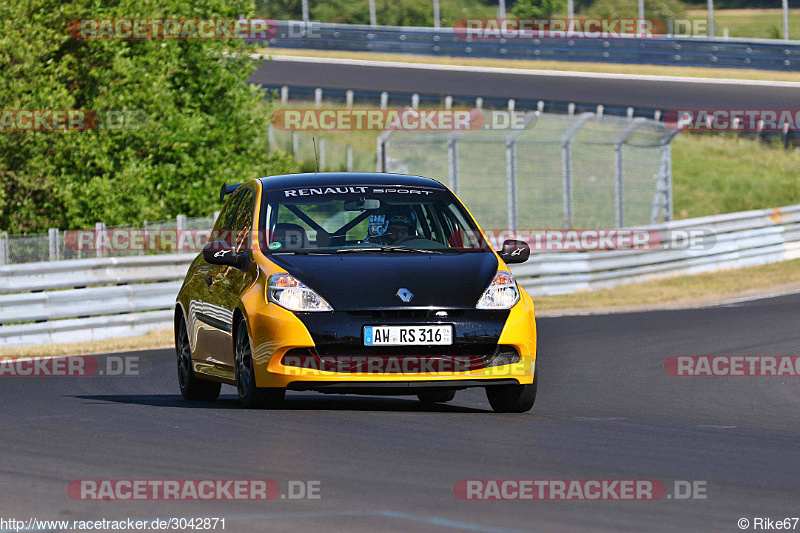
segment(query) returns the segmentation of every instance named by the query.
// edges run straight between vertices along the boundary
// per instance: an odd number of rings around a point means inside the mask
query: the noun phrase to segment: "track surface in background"
[[[0,378],[3,429],[0,433],[0,517],[79,519],[226,516],[226,531],[372,530],[377,531],[737,531],[738,518],[798,516],[800,497],[800,378],[680,378],[667,376],[662,363],[670,355],[739,354],[797,354],[800,343],[799,294],[708,309],[540,319],[540,396],[532,412],[521,415],[492,414],[482,390],[460,391],[451,404],[428,409],[412,398],[347,397],[290,392],[283,410],[242,411],[229,386],[216,403],[188,403],[178,393],[173,351],[163,350],[125,354],[139,357],[140,376],[76,378]],[[264,478],[277,480],[284,491],[288,480],[320,480],[321,500],[256,502],[82,502],[69,499],[65,488],[72,479],[203,479]],[[660,479],[671,489],[673,480],[707,481],[707,500],[623,502],[614,501],[494,502],[459,501],[451,490],[458,479]]]
[[[797,100],[798,88],[763,85],[741,85],[710,82],[701,84],[675,81],[636,80],[592,77],[575,77],[574,73],[539,75],[471,72],[422,68],[390,68],[350,64],[297,62],[288,57],[277,61],[263,61],[250,78],[251,82],[267,86],[279,86],[397,92],[492,98],[510,98],[556,102],[575,102],[581,104],[598,104],[666,110],[675,109],[784,109],[788,103]]]

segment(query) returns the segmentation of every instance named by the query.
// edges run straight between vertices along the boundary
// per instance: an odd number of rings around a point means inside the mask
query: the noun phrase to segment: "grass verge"
[[[534,297],[537,312],[544,313],[561,310],[589,310],[618,311],[645,308],[662,308],[705,305],[737,298],[776,293],[800,289],[800,259],[758,266],[692,275],[676,276],[602,290],[554,296],[542,296]]]
[[[174,345],[173,333],[172,329],[152,331],[145,335],[75,343],[0,349],[0,358],[19,358],[43,356],[80,355],[121,351],[128,351],[170,347]]]
[[[779,81],[800,82],[800,72],[792,71],[771,71],[751,69],[711,68],[583,62],[569,62],[565,61],[479,58],[467,58],[410,54],[403,54],[297,49],[288,49],[268,47],[257,52],[266,55],[316,57],[365,60],[389,62],[399,62],[505,68],[621,74],[667,76],[730,79],[767,81]]]
[[[728,29],[728,37],[739,38],[783,39],[782,9],[776,9],[723,9],[714,11],[715,31],[715,36],[723,36],[726,28]],[[800,9],[789,9],[789,33],[790,39],[796,40],[800,39]],[[707,11],[703,9],[692,9],[687,11],[688,18],[694,20],[707,20]]]

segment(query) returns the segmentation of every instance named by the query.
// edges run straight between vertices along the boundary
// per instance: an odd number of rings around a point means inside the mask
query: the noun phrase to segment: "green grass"
[[[766,144],[754,139],[744,138],[731,134],[700,134],[682,133],[675,138],[672,145],[673,167],[674,210],[676,218],[687,218],[800,203],[800,149],[786,151],[775,145]]]
[[[728,27],[728,36],[732,38],[752,38],[783,39],[782,13],[781,9],[726,9],[722,10],[714,10],[715,36],[723,36],[724,29]],[[800,40],[800,9],[790,9],[789,20],[790,39]],[[688,18],[694,20],[707,20],[707,10],[687,10]]]
[[[757,266],[692,275],[672,276],[660,279],[594,291],[582,291],[570,294],[554,296],[535,296],[534,301],[537,313],[567,309],[622,309],[639,306],[682,306],[705,305],[723,300],[796,290],[800,281],[800,260],[789,260]]]

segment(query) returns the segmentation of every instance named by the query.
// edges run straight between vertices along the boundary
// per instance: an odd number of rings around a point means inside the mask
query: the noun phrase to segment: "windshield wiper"
[[[383,245],[382,246],[354,248],[344,248],[335,250],[333,253],[353,253],[370,252],[374,251],[381,252],[422,253],[429,254],[442,254],[442,252],[438,250],[415,248],[411,248],[399,246]]]

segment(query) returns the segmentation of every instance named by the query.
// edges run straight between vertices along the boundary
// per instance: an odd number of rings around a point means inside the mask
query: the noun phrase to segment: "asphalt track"
[[[106,519],[205,516],[226,518],[226,531],[370,530],[375,531],[738,531],[737,519],[797,517],[800,512],[800,378],[680,378],[667,375],[662,364],[669,355],[797,355],[800,344],[800,294],[705,309],[539,319],[541,388],[533,411],[520,415],[492,414],[481,390],[461,391],[450,405],[427,408],[411,398],[349,397],[290,392],[283,410],[271,411],[240,410],[229,386],[218,402],[193,404],[180,399],[171,350],[127,353],[139,357],[139,376],[77,378],[0,377],[1,426],[0,437],[0,518]],[[283,490],[289,480],[319,480],[322,486],[320,500],[253,502],[90,502],[70,500],[65,489],[72,479],[203,479],[264,478],[277,480]],[[453,495],[453,484],[460,479],[659,479],[671,490],[673,480],[706,481],[706,500],[461,502]]]
[[[629,106],[661,110],[680,109],[781,109],[797,107],[800,84],[732,83],[709,80],[700,83],[678,79],[633,79],[608,75],[581,76],[574,73],[538,73],[506,72],[510,69],[493,72],[482,69],[437,68],[423,65],[416,67],[396,67],[371,65],[366,62],[316,59],[312,62],[284,57],[279,60],[262,61],[261,65],[250,77],[251,82],[267,86],[279,86],[397,92],[492,98],[506,98],[614,106]]]

